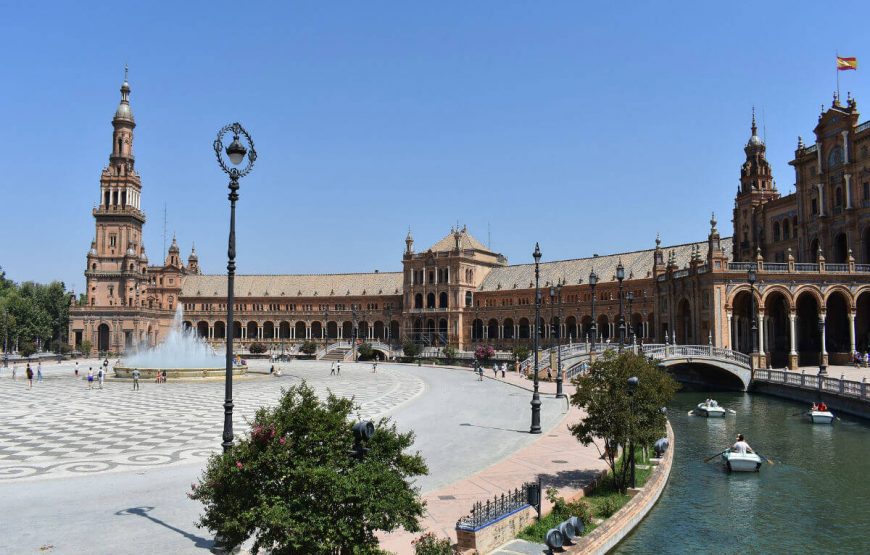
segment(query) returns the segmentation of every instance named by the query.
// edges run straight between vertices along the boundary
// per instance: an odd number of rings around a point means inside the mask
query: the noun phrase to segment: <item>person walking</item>
[[[481,365],[479,365],[477,370],[478,374],[478,381],[483,381],[483,372],[484,374],[483,366]]]
[[[14,364],[13,363],[12,370],[12,379],[13,381],[17,380],[17,366]]]
[[[87,373],[88,390],[94,389],[93,388],[94,375],[92,367],[89,367],[88,374]]]
[[[104,372],[102,367],[101,367],[98,372],[98,376],[99,389],[103,389]]]
[[[552,370],[549,366],[547,369],[547,379],[548,381],[552,381]]]
[[[138,368],[134,368],[131,375],[132,375],[133,381],[133,388],[134,392],[139,390],[139,386],[140,372]]]
[[[501,370],[502,378],[505,378],[506,376],[506,372],[507,366],[506,362],[503,362],[501,366]]]
[[[376,373],[377,369],[377,362],[375,359],[372,364],[372,373]]]
[[[168,371],[164,370],[161,372],[162,378],[162,383],[166,383],[167,381],[167,372]]]
[[[41,364],[41,362],[38,362],[37,367],[37,382],[42,382],[43,378]]]
[[[79,363],[80,362],[76,361],[75,366],[75,370],[74,372],[76,377],[80,376],[79,375]]]
[[[33,371],[29,363],[28,364],[26,368],[26,376],[29,384],[28,389],[32,389],[33,381]]]
[[[494,379],[497,379],[498,377],[498,364],[496,363],[494,363],[493,367]]]
[[[339,377],[340,376],[341,364],[339,361],[336,366],[336,373]]]
[[[331,365],[331,370],[330,375],[335,375],[336,369],[336,363],[334,360]]]

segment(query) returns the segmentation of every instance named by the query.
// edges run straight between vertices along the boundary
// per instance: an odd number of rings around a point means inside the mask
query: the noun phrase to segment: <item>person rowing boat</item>
[[[738,434],[736,442],[732,446],[730,451],[741,454],[753,453],[754,452],[747,442],[746,442],[743,434]]]

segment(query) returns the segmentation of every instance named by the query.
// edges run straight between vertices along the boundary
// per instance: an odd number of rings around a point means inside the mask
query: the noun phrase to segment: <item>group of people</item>
[[[857,367],[870,367],[870,348],[868,351],[862,354],[862,353],[856,350],[853,354],[853,364]]]
[[[812,404],[811,409],[813,411],[817,411],[824,412],[828,411],[828,408],[826,404],[822,401],[820,401],[820,402]]]
[[[501,372],[501,376],[503,379],[506,375],[507,367],[507,363],[494,363],[492,368],[493,374],[493,378],[497,380],[499,371]],[[476,367],[475,371],[478,375],[478,381],[483,381],[483,374],[484,372],[483,365],[476,361]]]
[[[26,363],[25,376],[28,382],[28,389],[32,389],[34,377],[36,378],[37,382],[43,382],[43,376],[41,362],[37,363],[36,371],[35,373],[29,361]],[[12,364],[11,375],[12,380],[17,380],[18,372],[17,365]]]

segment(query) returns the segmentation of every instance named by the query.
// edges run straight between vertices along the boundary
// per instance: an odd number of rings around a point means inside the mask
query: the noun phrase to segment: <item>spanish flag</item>
[[[856,57],[841,57],[837,56],[837,71],[853,70],[857,70],[857,66],[858,66]]]

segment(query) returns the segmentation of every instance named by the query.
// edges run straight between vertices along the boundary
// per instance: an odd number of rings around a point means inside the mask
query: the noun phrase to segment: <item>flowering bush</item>
[[[454,555],[454,553],[459,553],[458,549],[453,548],[448,538],[440,538],[431,532],[427,532],[418,538],[412,541],[415,555]]]
[[[492,358],[495,354],[493,347],[489,345],[479,345],[476,349],[474,355],[476,360],[480,362],[485,362]]]
[[[350,415],[358,410],[352,400],[330,395],[322,402],[305,382],[284,391],[278,405],[257,410],[249,435],[244,433],[226,453],[212,455],[198,484],[193,484],[189,497],[202,503],[205,509],[198,524],[214,531],[221,537],[224,547],[237,546],[254,536],[253,553],[266,550],[272,553],[378,553],[377,530],[390,531],[402,527],[411,532],[419,531],[424,505],[410,481],[428,471],[422,456],[403,452],[413,444],[413,432],[399,433],[387,418],[376,423],[376,434],[365,444],[369,450],[363,460],[352,459],[347,454],[354,440]]]

